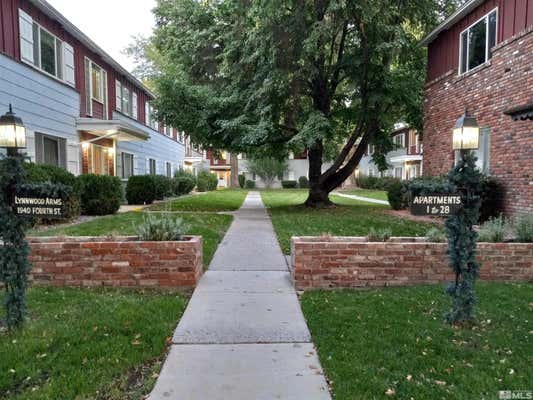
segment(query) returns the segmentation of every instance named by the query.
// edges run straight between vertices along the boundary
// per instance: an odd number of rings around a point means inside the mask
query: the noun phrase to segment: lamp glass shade
[[[453,130],[453,150],[474,150],[479,148],[479,140],[480,130],[479,126],[475,117],[470,115],[466,111],[457,121]]]
[[[26,148],[26,130],[23,124],[21,119],[15,116],[12,112],[10,107],[9,112],[4,115],[0,117],[0,147],[7,148]]]
[[[480,131],[479,127],[463,127],[462,140],[462,149],[467,150],[474,150],[479,148],[479,139]]]

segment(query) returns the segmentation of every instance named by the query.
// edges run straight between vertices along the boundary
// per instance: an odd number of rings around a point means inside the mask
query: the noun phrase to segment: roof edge
[[[430,33],[420,42],[420,45],[425,46],[429,45],[440,33],[448,29],[452,26],[459,20],[468,14],[474,9],[486,1],[487,0],[469,0],[463,4],[463,5],[447,18]]]
[[[29,0],[30,2],[49,17],[60,23],[66,31],[88,48],[99,56],[113,68],[129,79],[133,84],[153,98],[157,97],[152,91],[130,72],[125,69],[106,52],[71,22],[49,3],[45,0]]]

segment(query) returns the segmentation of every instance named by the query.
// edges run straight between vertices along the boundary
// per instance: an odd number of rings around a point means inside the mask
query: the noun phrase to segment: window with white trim
[[[463,74],[480,65],[486,62],[492,57],[491,50],[496,44],[497,28],[497,9],[495,9],[467,28],[460,35],[460,48],[459,73]]]
[[[116,110],[121,112],[126,115],[138,120],[138,94],[128,88],[119,81],[117,80],[115,85],[116,87]]]
[[[149,161],[149,174],[152,175],[156,175],[157,173],[157,171],[156,160],[151,158],[147,161]]]
[[[103,104],[103,117],[107,119],[107,74],[105,70],[88,58],[86,57],[84,61],[85,67],[85,78],[86,100],[86,111],[88,115],[92,115],[92,109],[93,111],[92,102],[93,100]]]
[[[41,71],[73,86],[75,85],[74,62],[74,52],[73,47],[66,43],[34,21],[30,15],[19,9],[20,46],[21,52],[21,60],[32,65]]]
[[[393,141],[397,149],[400,149],[405,147],[405,134],[403,133],[399,134],[398,134],[393,137]]]
[[[132,176],[134,175],[134,155],[130,153],[122,152],[121,155],[121,161],[122,167],[121,178],[123,179],[127,179]]]
[[[166,162],[166,176],[170,178],[172,177],[172,166],[171,162]]]

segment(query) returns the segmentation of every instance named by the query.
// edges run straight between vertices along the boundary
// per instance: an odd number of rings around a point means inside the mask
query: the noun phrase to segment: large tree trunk
[[[317,140],[313,146],[308,151],[309,173],[309,181],[310,185],[309,194],[305,203],[306,207],[319,208],[332,206],[333,204],[329,199],[329,191],[325,188],[321,179],[322,174],[323,144],[321,140]]]
[[[230,160],[230,166],[231,170],[230,175],[230,187],[233,188],[238,188],[240,187],[238,179],[239,172],[238,163],[238,155],[233,153],[229,154]]]

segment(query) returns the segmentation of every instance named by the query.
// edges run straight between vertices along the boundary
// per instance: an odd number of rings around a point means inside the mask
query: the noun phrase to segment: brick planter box
[[[161,242],[138,241],[136,237],[62,237],[28,238],[31,247],[30,258],[32,265],[30,280],[37,285],[85,287],[103,286],[141,288],[156,287],[193,289],[203,272],[202,251],[202,238],[198,236],[188,236],[183,241]]]
[[[446,252],[447,243],[429,243],[423,238],[392,238],[387,242],[367,242],[365,237],[292,237],[291,242],[291,274],[297,289],[305,290],[312,289],[393,286],[420,284],[430,284],[453,281],[454,276],[448,263]],[[480,278],[484,280],[511,281],[533,281],[533,243],[478,243],[478,260],[481,264]]]

